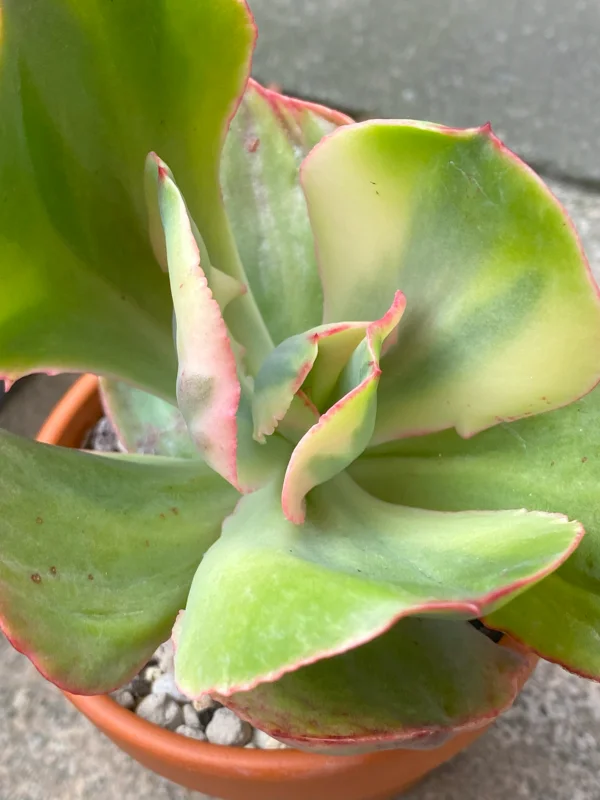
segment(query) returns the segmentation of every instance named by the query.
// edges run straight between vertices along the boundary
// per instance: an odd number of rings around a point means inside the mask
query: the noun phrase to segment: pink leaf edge
[[[460,139],[468,138],[479,135],[487,137],[498,151],[535,181],[552,205],[558,209],[576,245],[588,282],[594,293],[598,307],[600,308],[600,286],[595,278],[575,224],[564,206],[535,170],[524,161],[507,146],[502,141],[493,131],[491,122],[469,128],[461,128],[446,126],[441,124],[407,119],[392,120],[388,119],[372,119],[357,123],[352,123],[352,128],[366,128],[383,125],[392,127],[403,126],[442,132]],[[305,158],[300,166],[299,175],[300,184],[304,189],[304,172],[314,153],[334,137],[339,135],[344,130],[340,127],[323,137]],[[536,414],[546,413],[563,408],[584,397],[596,388],[600,383],[600,370],[587,390],[567,402]],[[423,429],[414,429],[398,437],[386,441],[418,437],[438,432],[447,428],[432,427]],[[469,439],[500,422],[513,422],[529,415],[523,414],[505,419],[499,417],[496,422],[472,432],[467,437],[460,434],[462,438]],[[321,260],[318,243],[314,242],[319,272],[322,275]],[[311,206],[307,203],[309,218],[312,224]],[[324,318],[327,318],[326,297],[324,303]]]
[[[257,441],[263,443],[266,436],[272,435],[278,425],[285,417],[291,405],[294,396],[298,396],[306,407],[319,419],[319,412],[306,393],[301,391],[301,387],[311,371],[318,356],[318,346],[320,341],[345,331],[362,327],[367,328],[368,323],[356,322],[346,322],[342,323],[333,323],[329,329],[306,333],[306,338],[315,348],[314,357],[308,359],[301,364],[296,373],[287,386],[287,396],[279,409],[272,414],[268,421],[264,420],[262,424],[257,427],[255,434]]]
[[[299,525],[305,521],[306,511],[304,501],[304,495],[300,496],[297,490],[296,480],[298,472],[302,470],[305,449],[320,432],[327,426],[331,419],[337,416],[349,402],[366,390],[370,384],[379,379],[381,372],[379,365],[379,358],[374,349],[374,338],[389,329],[385,336],[390,335],[397,325],[404,312],[406,305],[406,299],[402,292],[397,291],[391,306],[382,318],[366,326],[366,339],[371,357],[370,365],[371,370],[368,376],[357,386],[343,397],[324,413],[302,438],[294,450],[287,467],[282,490],[282,507],[284,515],[289,521]]]
[[[214,695],[216,699],[233,710],[237,715],[279,740],[292,747],[309,748],[317,749],[321,752],[339,753],[342,749],[355,747],[370,750],[381,750],[399,747],[438,747],[452,735],[478,729],[488,724],[511,707],[522,686],[537,662],[537,655],[514,639],[514,646],[510,649],[519,659],[518,666],[509,674],[510,690],[506,701],[489,711],[458,720],[455,724],[449,726],[433,725],[418,727],[407,727],[402,732],[386,731],[353,736],[293,736],[285,730],[266,724],[264,720],[248,711],[242,693],[232,697]]]
[[[149,648],[148,655],[128,671],[117,685],[109,685],[93,691],[76,684],[70,683],[55,676],[45,664],[45,659],[36,653],[35,649],[23,638],[13,633],[4,615],[0,612],[0,631],[15,650],[27,657],[35,669],[43,678],[56,686],[62,691],[75,695],[86,696],[94,696],[108,694],[118,689],[138,674],[147,663],[152,653],[162,643],[158,641]]]
[[[353,124],[352,118],[345,114],[321,104],[304,100],[283,94],[271,88],[267,88],[259,83],[253,78],[249,78],[248,82],[248,86],[255,90],[269,102],[279,119],[285,124],[285,120],[281,118],[280,106],[286,107],[290,111],[295,114],[299,112],[308,111],[338,126]]]
[[[312,655],[282,666],[258,678],[230,686],[216,686],[207,687],[197,694],[189,695],[191,700],[197,699],[204,694],[228,698],[237,693],[249,691],[264,683],[271,683],[279,680],[285,675],[296,671],[301,668],[349,651],[367,643],[384,634],[404,618],[426,614],[451,613],[458,613],[470,619],[480,618],[485,620],[483,609],[519,589],[538,582],[553,572],[570,557],[577,548],[585,532],[583,525],[577,522],[576,534],[571,545],[548,566],[540,570],[529,578],[525,578],[468,601],[443,601],[424,603],[394,615],[385,623],[377,627],[368,633],[357,637],[351,637],[333,648],[325,648]],[[529,512],[525,509],[519,509],[522,514],[533,513],[569,523],[568,517],[562,513],[540,512]],[[238,513],[240,502],[231,516]],[[480,513],[475,510],[462,513]],[[451,514],[455,512],[437,512],[443,514]],[[528,645],[522,645],[534,652]]]
[[[206,310],[211,314],[211,343],[206,345],[206,352],[219,367],[218,373],[223,380],[217,382],[214,393],[215,399],[211,406],[207,421],[202,426],[209,431],[210,447],[206,453],[207,462],[239,491],[243,493],[244,489],[239,483],[237,465],[237,415],[241,394],[241,388],[237,375],[237,366],[226,326],[219,307],[213,296],[202,268],[199,248],[186,212],[186,230],[193,255],[194,263],[189,266],[193,279],[197,281],[206,299]],[[164,185],[170,178],[158,155],[151,154],[157,164],[159,185]],[[185,367],[180,367],[178,382],[185,377]],[[203,320],[205,326],[207,321]]]

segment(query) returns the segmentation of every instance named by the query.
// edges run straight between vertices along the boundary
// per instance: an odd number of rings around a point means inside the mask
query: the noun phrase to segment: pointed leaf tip
[[[195,443],[209,465],[239,490],[237,470],[237,425],[236,416],[241,392],[235,359],[228,333],[218,303],[214,299],[201,263],[200,251],[183,198],[171,177],[159,167],[158,202],[165,237],[167,260],[177,326],[176,338],[179,366],[177,385],[178,403]]]
[[[332,389],[350,355],[364,337],[368,322],[351,322],[322,325],[285,340],[265,360],[256,378],[253,401],[254,437],[258,442],[264,442],[266,436],[271,435],[288,413],[298,410],[292,404],[306,379],[310,379],[310,398],[304,393],[300,398],[302,405],[311,409],[312,414],[318,419],[319,398],[325,397]],[[308,428],[315,421],[309,417]]]
[[[354,461],[367,446],[373,433],[377,409],[377,389],[381,372],[379,361],[384,342],[395,330],[405,310],[406,300],[402,292],[396,291],[393,302],[383,317],[367,326],[363,341],[358,345],[341,374],[339,384],[342,396],[313,426],[300,441],[293,453],[286,471],[281,497],[283,512],[287,519],[297,524],[303,524],[305,517],[305,496],[312,488],[332,478]]]

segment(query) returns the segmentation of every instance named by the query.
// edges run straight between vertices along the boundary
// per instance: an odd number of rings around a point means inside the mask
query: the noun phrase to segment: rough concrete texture
[[[0,799],[5,800],[121,800],[192,800],[201,800],[205,796],[182,789],[144,769],[119,750],[70,705],[56,688],[41,678],[25,657],[15,652],[0,634]]]
[[[556,666],[542,663],[512,709],[497,722],[493,729],[467,751],[432,775],[406,796],[406,800],[516,800],[598,800],[600,796],[600,686],[568,674]]]
[[[542,664],[515,705],[476,745],[436,772],[406,796],[406,800],[570,800],[600,800],[600,685],[585,681],[549,664]],[[11,650],[0,634],[0,800],[140,800],[207,800],[204,796],[184,790],[144,770],[116,748],[66,702],[58,690],[43,680],[24,657]],[[31,436],[56,400],[59,380],[36,375],[21,387],[0,412],[0,426],[15,428]],[[596,195],[562,184],[551,184],[576,220],[596,275],[600,277],[600,200]]]
[[[563,174],[600,180],[600,4],[595,0],[441,0],[249,0],[258,24],[259,38],[253,73],[264,82],[274,82],[293,92],[371,116],[429,119],[449,125],[470,126],[490,121],[507,144],[530,160]]]

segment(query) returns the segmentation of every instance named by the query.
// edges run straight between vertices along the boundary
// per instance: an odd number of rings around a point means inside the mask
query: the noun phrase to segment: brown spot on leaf
[[[33,582],[38,584],[41,583],[42,579],[39,573],[34,573],[31,575],[31,579]]]
[[[148,547],[150,546],[150,544],[149,540],[145,540],[145,546]]]
[[[177,390],[178,397],[181,397],[180,403],[186,408],[196,411],[200,410],[209,406],[212,397],[214,393],[214,378],[201,375],[193,375],[187,378],[182,371],[179,376]]]
[[[594,560],[592,556],[588,555],[585,560],[586,568],[587,566],[588,570],[592,570],[594,567]]]
[[[90,573],[90,575],[89,573],[87,577],[88,579],[88,580],[92,581],[94,580],[94,576]]]
[[[35,521],[36,521],[36,524],[42,524],[43,522],[43,518],[39,516],[38,516]]]
[[[260,140],[257,138],[253,138],[249,140],[247,144],[247,148],[248,152],[252,153],[256,152],[260,144]]]
[[[172,506],[171,511],[173,514],[173,515],[177,515],[179,514],[179,510],[177,507],[173,507]]]
[[[49,571],[52,576],[56,576],[57,574],[57,570],[56,566],[51,566],[49,570]]]
[[[159,515],[160,519],[166,519],[165,515],[164,513],[160,513]]]
[[[589,459],[585,456],[581,458],[581,462],[583,463],[586,463],[588,460]]]
[[[553,461],[551,461],[550,466],[554,466],[555,464],[555,462]]]

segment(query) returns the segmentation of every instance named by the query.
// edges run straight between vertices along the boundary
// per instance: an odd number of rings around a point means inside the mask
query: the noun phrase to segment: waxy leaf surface
[[[308,495],[306,521],[302,527],[286,520],[281,509],[279,480],[244,498],[224,525],[222,537],[208,552],[198,569],[177,635],[176,681],[191,696],[212,691],[226,696],[278,678],[299,667],[354,648],[376,637],[403,617],[429,615],[464,618],[474,618],[498,608],[559,565],[580,541],[581,526],[561,516],[518,511],[447,514],[386,504],[361,491],[345,474],[315,489]]]
[[[407,296],[407,312],[398,331],[398,341],[383,358],[374,443],[453,427],[465,437],[505,420],[531,415],[565,405],[591,390],[600,377],[600,304],[598,292],[569,218],[538,177],[501,144],[488,127],[459,131],[421,122],[367,122],[338,130],[315,148],[303,165],[302,176],[319,255],[324,291],[324,322],[377,318],[384,313],[397,289]]]
[[[176,615],[185,604],[192,577],[207,548],[218,538],[223,518],[231,512],[239,495],[230,485],[200,461],[121,455],[102,456],[36,443],[1,432],[0,445],[0,625],[13,644],[28,655],[44,675],[69,691],[86,694],[106,692],[130,679],[167,637]]]

